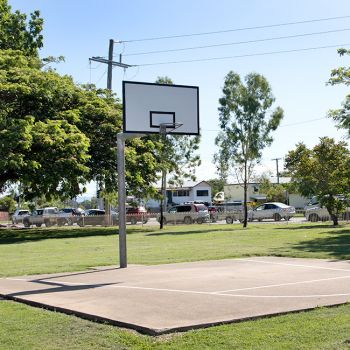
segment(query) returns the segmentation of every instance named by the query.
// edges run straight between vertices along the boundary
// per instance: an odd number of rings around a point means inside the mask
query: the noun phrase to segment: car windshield
[[[276,203],[277,206],[281,208],[289,208],[289,206],[283,203]]]

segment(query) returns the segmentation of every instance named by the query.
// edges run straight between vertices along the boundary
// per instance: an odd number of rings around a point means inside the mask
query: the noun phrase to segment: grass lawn
[[[38,309],[7,301],[0,301],[0,349],[185,349],[350,349],[350,304],[334,308],[321,308],[314,311],[204,329],[166,337],[152,338],[106,325],[97,324],[70,316]],[[323,224],[250,224],[247,230],[238,225],[210,225],[168,226],[162,231],[152,227],[128,227],[128,263],[152,264],[240,257],[245,256],[271,255],[295,257],[350,259],[350,224],[342,224],[337,228]],[[28,274],[71,271],[81,270],[91,266],[118,264],[118,238],[115,228],[52,228],[46,229],[11,230],[0,229],[0,277]]]
[[[341,259],[350,259],[350,224],[344,224],[335,229],[331,225],[319,224],[251,224],[246,230],[239,225],[204,225],[168,226],[162,232],[155,227],[140,227],[131,226],[128,230],[128,262],[139,264],[159,264],[177,262],[220,259],[250,256],[274,255],[280,256]],[[41,273],[76,271],[93,266],[118,264],[119,257],[117,228],[92,228],[59,228],[50,228],[17,230],[5,229],[0,229],[0,277]]]

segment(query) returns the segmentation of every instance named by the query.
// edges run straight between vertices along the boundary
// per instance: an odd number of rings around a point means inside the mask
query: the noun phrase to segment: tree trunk
[[[333,223],[334,226],[338,226],[338,215],[334,213],[333,214],[333,209],[335,208],[331,207],[326,207],[327,211],[328,210],[330,217],[333,222]]]
[[[244,166],[244,201],[244,215],[243,228],[246,228],[247,226],[248,217],[247,212],[247,161],[245,161]]]
[[[338,226],[338,216],[336,214],[332,214],[330,215],[333,222],[334,227],[335,226]]]

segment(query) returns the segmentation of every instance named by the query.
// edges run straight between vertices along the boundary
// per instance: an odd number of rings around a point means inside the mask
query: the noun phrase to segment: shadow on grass
[[[158,236],[171,235],[175,235],[180,236],[178,235],[197,234],[205,233],[218,232],[222,232],[227,231],[227,226],[226,229],[220,228],[215,228],[211,227],[206,229],[201,228],[193,229],[186,229],[182,231],[158,231],[146,234],[146,236]],[[229,229],[232,230],[232,227]],[[239,228],[241,228],[240,225]]]
[[[40,228],[18,229],[0,229],[0,244],[10,244],[26,242],[31,241],[38,241],[48,239],[77,238],[96,236],[107,236],[114,235],[118,234],[118,227],[84,227],[62,228],[55,227],[51,228]],[[140,232],[140,230],[127,228],[127,235],[132,234]]]
[[[311,253],[325,253],[337,259],[350,259],[350,230],[343,230],[335,232],[333,231],[324,232],[324,234],[332,234],[332,236],[322,237],[311,240],[304,241],[291,245],[291,248],[295,251],[301,251]]]
[[[342,226],[344,225],[335,226],[331,224],[311,224],[309,225],[301,225],[295,226],[289,227],[291,226],[281,227],[277,227],[274,229],[279,230],[302,230],[309,229],[313,230],[320,229],[338,229],[344,227]],[[332,232],[339,233],[339,231],[338,230],[336,231],[329,231]],[[350,232],[350,226],[349,229],[346,231]]]

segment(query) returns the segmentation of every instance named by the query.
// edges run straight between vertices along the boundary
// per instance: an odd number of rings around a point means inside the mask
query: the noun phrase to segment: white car
[[[25,215],[29,215],[30,211],[29,210],[21,209],[17,209],[12,216],[12,223],[14,224],[23,223],[23,219]]]
[[[248,220],[251,221],[256,220],[261,221],[264,219],[272,219],[276,221],[280,221],[283,217],[287,222],[295,213],[295,207],[287,205],[283,203],[277,202],[271,202],[260,205],[254,209],[248,211]]]

